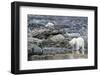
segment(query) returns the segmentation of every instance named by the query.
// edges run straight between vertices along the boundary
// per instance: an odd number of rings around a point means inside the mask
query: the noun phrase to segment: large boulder
[[[33,38],[34,37],[29,37],[28,39],[28,43],[30,43],[37,44],[37,45],[41,43],[42,43],[43,39]]]
[[[43,40],[36,38],[29,37],[28,40],[28,54],[30,55],[35,53],[35,55],[37,51],[37,54],[41,53],[41,47],[40,49],[39,44],[40,46]]]
[[[44,28],[34,28],[36,29],[32,30],[32,37],[39,38],[40,39],[47,38],[50,34],[50,29]]]
[[[32,30],[32,37],[33,37],[41,39],[46,39],[50,36],[53,35],[62,34],[62,32],[56,29],[44,28],[46,27],[42,28],[36,28]]]
[[[42,49],[38,46],[34,44],[33,44],[29,47],[28,48],[28,54],[31,55],[38,55],[42,54]]]
[[[62,42],[65,38],[63,35],[59,34],[57,35],[55,35],[50,38],[51,41],[56,42]]]

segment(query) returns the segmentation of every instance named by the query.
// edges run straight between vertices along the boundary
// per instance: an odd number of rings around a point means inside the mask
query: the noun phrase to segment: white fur
[[[69,44],[73,47],[73,50],[72,51],[76,50],[78,54],[79,52],[80,47],[81,49],[82,54],[84,54],[84,39],[81,37],[77,37],[79,38],[73,38],[70,42],[69,40]],[[77,47],[74,47],[75,46]]]

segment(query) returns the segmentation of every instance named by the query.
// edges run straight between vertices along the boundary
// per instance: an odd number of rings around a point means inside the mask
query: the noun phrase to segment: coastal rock
[[[52,41],[55,42],[62,42],[65,38],[63,35],[59,34],[57,35],[55,35],[49,39]]]

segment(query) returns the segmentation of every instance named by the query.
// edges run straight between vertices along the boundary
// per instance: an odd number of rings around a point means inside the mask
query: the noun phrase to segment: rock
[[[32,37],[32,34],[30,33],[28,33],[28,38]]]
[[[54,24],[50,22],[49,22],[44,26],[51,29],[54,29]]]
[[[59,34],[57,35],[55,35],[49,39],[52,41],[55,42],[62,42],[65,38],[63,35]]]
[[[31,37],[29,38],[28,39],[28,43],[33,43],[37,44],[42,43],[43,39],[40,39]]]
[[[29,38],[28,39],[28,54],[41,54],[42,49],[38,46],[42,43],[43,40],[37,38],[33,38],[31,37]]]
[[[50,34],[50,30],[46,28],[41,28],[39,29],[40,28],[32,30],[32,37],[39,38],[40,39],[47,38]]]
[[[42,49],[38,46],[34,44],[33,44],[29,47],[28,48],[28,54],[34,55],[38,55],[42,54]]]
[[[38,38],[41,39],[47,39],[49,36],[54,35],[62,34],[62,32],[56,29],[50,30],[52,29],[46,28],[34,28],[36,29],[32,30],[32,37]]]
[[[66,34],[63,34],[67,37],[80,37],[80,34],[78,33],[70,33],[66,32]]]
[[[36,28],[32,30],[32,36],[35,36],[39,34],[39,31],[38,30],[40,29]]]
[[[32,49],[32,51],[35,55],[39,55],[42,54],[42,50],[39,46],[35,45],[34,45]]]
[[[56,29],[54,30],[53,30],[50,32],[52,36],[53,35],[62,34],[62,32]]]
[[[47,55],[50,54],[48,55],[53,54],[58,54],[65,53],[66,48],[62,48],[56,47],[58,48],[54,47],[44,47],[43,50],[43,54]]]

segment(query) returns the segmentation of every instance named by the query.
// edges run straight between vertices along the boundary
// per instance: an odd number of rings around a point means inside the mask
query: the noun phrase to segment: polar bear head
[[[73,39],[69,41],[69,45],[74,46],[76,43],[76,38],[73,38]]]

